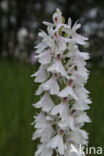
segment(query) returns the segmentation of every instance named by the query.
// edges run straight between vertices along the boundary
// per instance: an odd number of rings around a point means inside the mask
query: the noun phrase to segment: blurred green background
[[[72,18],[73,23],[77,20],[82,24],[82,28],[78,31],[85,36],[87,36],[89,39],[87,46],[80,50],[88,51],[91,57],[88,63],[88,68],[90,71],[90,76],[87,83],[86,88],[91,92],[90,96],[92,99],[91,109],[87,112],[92,120],[92,124],[86,124],[84,128],[89,132],[89,146],[93,146],[95,147],[99,146],[103,147],[104,145],[104,0],[63,0],[0,0],[0,156],[33,156],[36,149],[36,142],[31,141],[32,134],[34,130],[32,125],[30,125],[33,120],[33,116],[37,111],[32,107],[32,103],[38,100],[39,97],[34,96],[35,91],[37,87],[37,84],[35,84],[30,76],[37,69],[39,65],[33,60],[35,53],[34,47],[40,40],[37,35],[38,31],[41,29],[46,30],[46,28],[42,25],[42,21],[52,21],[52,15],[57,8],[61,9],[67,22],[68,17]],[[103,151],[104,154],[104,147]]]

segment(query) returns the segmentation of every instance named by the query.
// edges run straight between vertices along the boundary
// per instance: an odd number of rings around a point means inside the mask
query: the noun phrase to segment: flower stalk
[[[81,128],[87,123],[91,121],[86,112],[89,108],[91,101],[89,98],[89,92],[85,89],[84,85],[86,84],[88,77],[89,73],[86,67],[86,60],[89,59],[89,54],[85,52],[80,52],[78,45],[86,45],[87,38],[80,35],[77,32],[81,25],[76,22],[73,27],[70,17],[68,20],[68,23],[66,24],[61,12],[58,8],[53,15],[53,23],[43,22],[47,27],[47,33],[43,31],[39,32],[39,36],[43,39],[36,47],[36,56],[35,56],[38,60],[40,64],[38,71],[33,74],[35,78],[35,82],[40,83],[39,87],[36,92],[36,96],[40,96],[40,101],[32,105],[36,108],[40,109],[40,113],[36,116],[34,116],[34,125],[35,131],[32,138],[34,140],[40,137],[40,143],[36,152],[35,151],[35,156],[50,156],[54,155],[59,156],[73,156],[73,153],[79,156],[82,156],[75,145],[84,145],[88,144],[88,133]],[[78,152],[72,151],[71,147],[75,147]]]

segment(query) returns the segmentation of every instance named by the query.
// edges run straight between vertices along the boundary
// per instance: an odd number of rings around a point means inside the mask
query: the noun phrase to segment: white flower
[[[36,129],[36,130],[33,135],[32,138],[32,140],[36,140],[36,139],[41,137],[40,141],[43,142],[48,142],[52,136],[53,134],[53,128],[50,126],[48,126],[41,129],[40,127],[40,129]]]
[[[50,147],[54,149],[57,147],[58,147],[58,151],[60,154],[64,154],[64,149],[63,136],[59,134],[57,135],[53,138],[51,140],[48,144],[47,147]]]
[[[63,117],[61,121],[58,122],[59,127],[63,129],[70,128],[68,129],[75,130],[75,116],[74,118],[76,110],[73,109],[69,111],[66,115],[66,116]]]
[[[80,57],[85,60],[88,60],[89,58],[89,54],[85,52],[79,52],[78,50],[78,53],[79,57]]]
[[[77,22],[79,21],[76,21],[72,28],[72,31],[73,33],[77,31],[81,26],[82,25]]]
[[[46,43],[42,42],[35,47],[36,48],[38,49],[35,51],[37,54],[40,54],[44,49],[48,47],[48,45]]]
[[[84,45],[87,43],[85,41],[89,39],[87,38],[82,36],[76,33],[75,34],[73,37],[73,39],[77,44]]]
[[[89,104],[83,103],[80,101],[75,103],[74,103],[72,108],[76,110],[88,110],[90,107],[87,105]]]
[[[43,91],[42,83],[38,88],[35,93],[35,95],[40,95]]]
[[[65,117],[66,118],[68,111],[67,112],[68,108],[66,103],[61,103],[55,106],[54,107],[52,110],[51,114],[53,115],[57,115],[59,113],[61,118],[62,118],[63,121]]]
[[[45,32],[41,30],[38,34],[39,37],[46,38],[47,37],[47,33],[45,33]]]
[[[64,67],[61,62],[60,60],[56,60],[50,67],[48,67],[47,71],[55,73],[60,73],[61,75],[67,77],[65,78],[69,78],[66,71],[65,71]]]
[[[43,91],[50,91],[50,94],[55,95],[53,94],[58,94],[59,93],[59,89],[60,89],[55,76],[51,76],[53,77],[47,81],[39,86],[38,90],[36,91],[36,95],[40,95]]]
[[[72,25],[72,21],[71,18],[68,18],[68,24],[71,28]]]
[[[56,9],[58,10],[54,13],[53,17],[53,21],[55,25],[57,25],[61,23],[62,23],[62,15],[59,9]]]
[[[78,113],[78,114],[75,119],[76,124],[77,123],[80,123],[91,122],[91,120],[86,113],[87,112],[81,112],[83,111],[79,112]]]
[[[54,51],[56,47],[55,46],[54,40],[49,36],[45,38],[44,38],[43,42],[44,40],[44,42],[47,46],[49,48],[53,51],[52,52]],[[53,34],[51,31],[51,36]]]
[[[80,130],[76,128],[76,130],[71,132],[70,133],[69,143],[71,141],[73,141],[74,144],[79,145],[84,145],[88,144],[87,138],[88,140],[88,136],[87,132],[83,131],[85,130]]]
[[[55,76],[53,76],[53,77],[43,84],[43,88],[45,91],[50,90],[50,94],[54,95],[52,94],[58,94],[59,93],[59,89],[60,89]]]
[[[38,150],[36,151],[35,156],[52,156],[53,152],[54,151],[50,148],[47,148],[46,144],[45,143],[38,146]]]
[[[63,90],[59,92],[59,96],[62,97],[66,97],[70,96],[76,100],[78,99],[74,92],[72,87],[70,86],[66,86]]]
[[[37,128],[35,132],[33,134],[32,139],[34,140],[40,137],[41,137],[41,142],[45,142],[49,141],[53,134],[53,129],[51,125],[51,122],[48,122],[45,118],[44,114],[42,113],[41,113],[36,117],[35,118],[35,126],[33,127]]]
[[[76,86],[74,90],[80,102],[81,101],[83,103],[90,104],[91,103],[91,99],[90,101],[88,94],[90,93],[82,86]],[[81,96],[80,97],[80,95],[81,95]]]
[[[37,108],[42,108],[42,111],[47,112],[49,112],[54,106],[54,104],[50,97],[48,93],[45,93],[44,95],[38,103],[32,105]]]
[[[81,70],[78,67],[76,67],[76,65],[74,65],[70,67],[70,64],[68,70],[71,75],[70,78],[73,79],[76,85],[80,85],[80,86],[83,86],[86,82],[88,77],[88,74],[86,74],[86,72],[81,72]],[[85,73],[85,74],[84,74]]]
[[[50,63],[51,59],[51,51],[50,50],[46,50],[46,51],[43,52],[45,53],[42,53],[36,57],[40,59],[39,60],[40,63],[45,65],[46,64]]]
[[[47,122],[45,118],[45,116],[43,112],[42,111],[39,115],[34,117],[35,119],[35,126],[33,127],[38,128],[43,128],[47,126]]]
[[[58,123],[59,127],[64,129],[67,128],[72,129],[70,130],[75,130],[75,126],[74,123],[75,125],[73,116],[69,115],[70,116],[66,116],[68,117],[62,121],[59,121]]]
[[[36,73],[32,74],[32,77],[36,77],[35,80],[35,82],[44,82],[46,79],[47,81],[47,79],[49,75],[49,73],[47,73],[45,66],[43,66],[41,65],[39,69]]]

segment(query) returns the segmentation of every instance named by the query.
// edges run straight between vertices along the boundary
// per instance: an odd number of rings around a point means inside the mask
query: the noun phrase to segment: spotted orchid
[[[61,156],[83,156],[86,154],[80,154],[78,148],[77,150],[76,145],[86,145],[88,142],[88,133],[82,129],[85,123],[91,122],[91,121],[86,112],[90,107],[91,100],[89,98],[89,93],[84,86],[88,78],[89,72],[86,68],[86,60],[89,59],[89,54],[86,52],[80,52],[79,45],[85,45],[88,39],[79,34],[78,34],[77,30],[82,26],[77,22],[72,26],[71,18],[68,19],[68,23],[66,24],[61,12],[58,8],[53,15],[53,23],[43,22],[47,27],[47,33],[43,31],[39,31],[39,36],[43,40],[36,47],[36,53],[35,57],[40,64],[38,71],[33,74],[32,77],[35,77],[35,82],[39,83],[39,86],[35,93],[41,99],[37,103],[33,104],[33,107],[39,109],[40,113],[34,116],[34,122],[33,122],[35,130],[32,139],[35,140],[38,138],[40,139],[40,143],[36,152],[35,151],[35,156],[54,156],[52,155]],[[71,147],[73,147],[78,151],[73,153]]]

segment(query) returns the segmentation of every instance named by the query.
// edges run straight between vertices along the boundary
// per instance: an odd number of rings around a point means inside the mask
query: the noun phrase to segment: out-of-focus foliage
[[[0,54],[3,56],[7,56],[9,57],[14,56],[22,58],[27,58],[31,53],[34,49],[33,48],[36,43],[37,39],[37,33],[39,28],[44,29],[44,25],[43,27],[42,22],[44,20],[51,20],[50,18],[52,13],[54,12],[56,8],[60,8],[62,10],[63,14],[66,18],[66,19],[70,16],[75,23],[76,19],[80,21],[82,25],[82,29],[81,30],[85,35],[89,37],[90,41],[88,44],[88,48],[91,52],[91,56],[92,60],[97,62],[102,64],[100,65],[104,65],[104,51],[103,53],[104,46],[103,41],[104,43],[104,0],[83,0],[85,1],[79,0],[1,0],[0,3]]]

